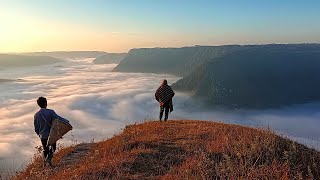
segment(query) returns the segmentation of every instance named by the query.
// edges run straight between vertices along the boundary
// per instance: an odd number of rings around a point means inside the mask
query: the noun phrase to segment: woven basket
[[[73,128],[70,123],[57,119],[53,119],[53,121],[51,127],[50,133],[48,139],[48,145],[52,145],[53,144],[57,141],[62,138],[62,136],[66,134],[68,132]]]

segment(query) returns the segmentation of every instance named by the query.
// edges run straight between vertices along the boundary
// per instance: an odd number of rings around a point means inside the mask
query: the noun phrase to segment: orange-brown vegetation
[[[112,179],[320,179],[320,153],[302,145],[281,137],[267,130],[250,128],[237,125],[233,125],[203,121],[193,121],[181,120],[183,121],[151,122],[127,126],[122,133],[102,142],[92,144],[90,150],[83,156],[68,164],[61,163],[63,157],[71,153],[76,147],[66,148],[57,153],[54,158],[54,168],[42,168],[42,160],[38,158],[13,179]]]

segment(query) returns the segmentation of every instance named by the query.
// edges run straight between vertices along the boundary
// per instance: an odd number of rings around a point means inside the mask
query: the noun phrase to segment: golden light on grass
[[[123,133],[103,142],[93,144],[88,152],[81,158],[75,159],[72,165],[65,166],[59,163],[64,156],[73,152],[75,147],[63,149],[54,157],[55,167],[43,169],[39,157],[22,172],[12,179],[43,179],[47,178],[58,179],[172,179],[214,179],[218,178],[239,179],[291,179],[298,178],[320,179],[320,153],[304,146],[278,136],[267,130],[256,129],[233,125],[203,121],[170,121],[168,122],[148,122],[141,124],[127,126]]]

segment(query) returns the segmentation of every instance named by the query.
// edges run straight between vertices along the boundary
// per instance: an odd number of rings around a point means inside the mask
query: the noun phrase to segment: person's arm
[[[34,115],[34,128],[37,135],[39,135],[39,126],[38,121],[36,117],[36,115]]]
[[[63,118],[56,114],[54,110],[50,111],[52,112],[51,115],[52,119],[63,119]]]
[[[52,110],[52,118],[55,119],[59,119],[61,121],[65,121],[63,122],[69,123],[69,120],[66,119],[56,114],[54,110]]]
[[[172,99],[175,95],[175,93],[171,87],[170,86],[172,93],[172,97],[171,97]]]
[[[159,103],[158,91],[158,89],[155,94],[155,98]]]

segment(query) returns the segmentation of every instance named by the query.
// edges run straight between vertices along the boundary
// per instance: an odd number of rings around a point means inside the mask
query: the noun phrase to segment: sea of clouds
[[[0,82],[0,172],[18,170],[26,165],[36,152],[36,147],[40,145],[40,141],[34,131],[33,116],[39,109],[35,100],[40,96],[45,96],[48,100],[48,108],[55,110],[57,114],[71,121],[74,129],[59,142],[60,146],[65,146],[76,143],[97,141],[106,139],[119,132],[128,124],[158,119],[159,105],[154,99],[154,93],[163,79],[167,79],[171,84],[180,78],[170,75],[159,75],[155,74],[111,72],[115,65],[95,65],[91,63],[92,59],[68,60],[61,63],[25,69],[21,68],[0,71],[0,79],[13,79],[17,81]],[[169,119],[189,119],[218,121],[256,127],[270,128],[280,134],[305,144],[316,149],[320,149],[320,107],[320,103],[290,106],[276,109],[260,110],[249,110],[243,109],[229,110],[208,108],[198,99],[192,98],[187,94],[177,92],[174,101],[174,110]]]

